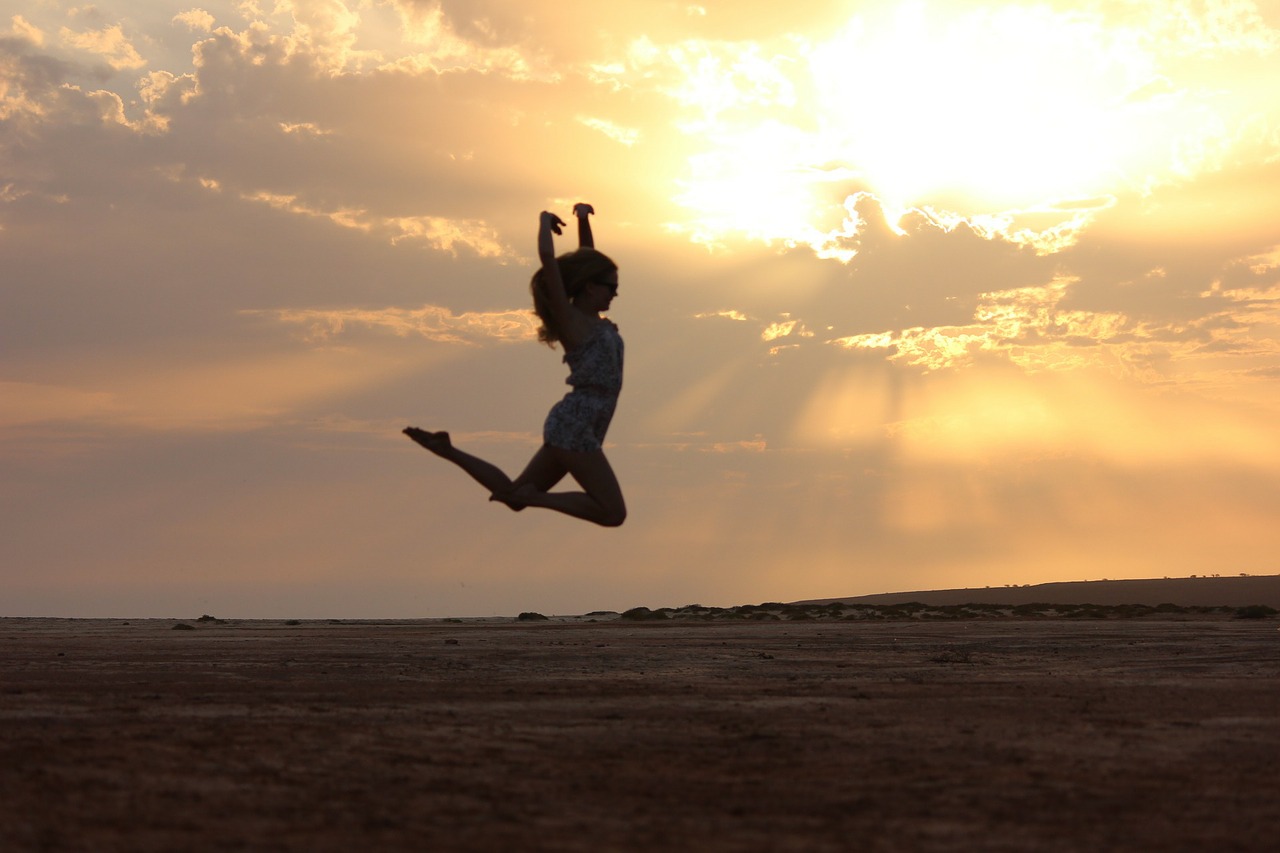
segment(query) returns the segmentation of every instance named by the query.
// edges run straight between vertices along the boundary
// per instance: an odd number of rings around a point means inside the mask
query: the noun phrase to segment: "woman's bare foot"
[[[415,442],[437,455],[444,457],[452,450],[449,434],[445,431],[431,432],[414,427],[408,427],[401,431]]]
[[[489,498],[490,502],[499,502],[504,504],[514,511],[520,511],[526,508],[529,504],[525,497],[537,491],[531,484],[525,484],[519,488],[493,492]]]

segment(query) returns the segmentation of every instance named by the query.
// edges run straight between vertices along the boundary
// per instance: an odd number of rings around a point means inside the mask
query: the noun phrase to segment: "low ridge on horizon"
[[[1034,603],[1116,605],[1130,604],[1196,606],[1234,606],[1265,605],[1280,608],[1280,575],[1204,575],[1176,578],[1066,581],[1017,586],[961,588],[896,592],[802,600],[794,604],[828,604],[834,602],[889,605],[911,602],[933,605],[950,605],[976,603],[1013,605]]]

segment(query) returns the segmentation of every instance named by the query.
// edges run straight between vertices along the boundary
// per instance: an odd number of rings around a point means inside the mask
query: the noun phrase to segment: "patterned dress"
[[[623,342],[615,323],[602,319],[579,346],[565,354],[564,361],[570,366],[570,373],[566,381],[573,389],[551,409],[544,424],[544,442],[557,448],[579,452],[599,451],[614,413],[622,384],[623,358]]]

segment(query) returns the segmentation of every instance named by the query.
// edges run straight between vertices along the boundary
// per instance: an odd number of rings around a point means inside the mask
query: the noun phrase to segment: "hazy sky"
[[[928,588],[1280,569],[1280,2],[802,2],[614,0],[181,0],[0,1],[0,616],[413,617],[731,604]],[[538,444],[545,410],[565,391],[561,356],[534,341],[527,297],[540,209],[567,214],[577,199],[595,203],[597,244],[621,265],[621,293],[611,313],[627,340],[627,382],[607,448],[629,500],[628,524],[612,531],[535,509],[515,515],[398,432],[405,424],[452,431],[458,444],[517,472]]]

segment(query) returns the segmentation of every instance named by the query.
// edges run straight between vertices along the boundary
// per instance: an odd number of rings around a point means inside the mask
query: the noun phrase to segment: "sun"
[[[814,105],[825,141],[865,175],[871,189],[900,204],[939,199],[997,209],[1096,194],[1114,183],[1124,169],[1125,96],[1149,82],[1154,72],[1140,56],[1113,51],[1098,23],[1067,18],[1044,7],[981,8],[959,14],[938,14],[920,3],[899,7],[889,19],[872,22],[857,20],[814,50],[808,60],[817,93]]]
[[[857,18],[809,52],[808,65],[815,93],[812,105],[824,144],[843,157],[890,206],[931,205],[966,215],[1035,210],[1131,191],[1143,192],[1155,184],[1182,178],[1211,163],[1213,151],[1229,144],[1231,129],[1216,95],[1181,78],[1186,54],[1203,48],[1182,43],[1153,24],[1151,32],[1067,6],[1005,4],[946,7],[911,2],[878,17]]]
[[[843,202],[852,191],[870,191],[891,211],[926,206],[965,218],[1063,209],[1063,220],[1078,215],[1080,202],[1142,187],[1176,169],[1186,153],[1220,131],[1165,78],[1152,44],[1098,16],[1046,6],[905,3],[878,8],[842,22],[822,38],[790,41],[770,55],[757,46],[691,67],[681,100],[698,115],[686,125],[693,148],[679,202],[697,213],[701,238],[727,233],[805,243],[827,252],[852,226]]]

